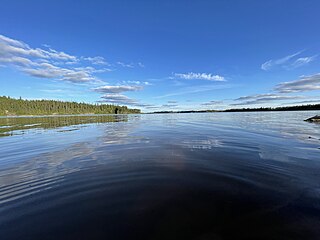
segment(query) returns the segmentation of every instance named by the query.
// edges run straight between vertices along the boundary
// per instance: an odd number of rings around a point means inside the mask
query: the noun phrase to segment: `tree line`
[[[293,106],[277,107],[273,108],[269,107],[251,108],[228,109],[224,110],[198,110],[178,111],[160,111],[149,113],[151,114],[155,114],[164,113],[162,114],[171,113],[197,113],[216,112],[250,112],[269,111],[303,111],[316,110],[320,110],[320,104],[310,104],[308,105]]]
[[[308,105],[293,106],[277,107],[273,108],[269,107],[253,108],[249,108],[233,109],[228,109],[224,111],[226,112],[247,112],[254,111],[252,112],[263,111],[293,111],[312,110],[320,110],[320,104],[314,104],[312,105],[310,104]]]
[[[2,96],[0,99],[0,116],[21,115],[49,115],[82,114],[121,114],[140,113],[140,109],[130,109],[125,106],[120,106],[108,104],[92,104],[73,102],[68,102],[52,100],[30,100],[18,99]]]

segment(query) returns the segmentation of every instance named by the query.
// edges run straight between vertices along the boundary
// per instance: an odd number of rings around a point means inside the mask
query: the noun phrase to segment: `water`
[[[302,120],[317,114],[317,112],[260,112],[256,113],[229,113],[85,116],[18,118],[0,118],[0,239],[175,239],[320,239],[320,124],[308,123]]]

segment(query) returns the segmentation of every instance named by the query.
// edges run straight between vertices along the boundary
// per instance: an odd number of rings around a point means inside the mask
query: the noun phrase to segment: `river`
[[[303,120],[318,113],[310,111],[295,112],[280,112],[161,114],[38,117],[0,118],[0,239],[200,239],[320,239],[320,124],[304,122]]]

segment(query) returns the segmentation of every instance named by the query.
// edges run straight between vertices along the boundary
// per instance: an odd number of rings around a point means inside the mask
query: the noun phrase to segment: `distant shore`
[[[314,105],[310,105],[290,106],[285,107],[265,108],[245,108],[237,109],[217,110],[203,110],[177,111],[160,111],[149,113],[150,114],[156,114],[175,113],[200,113],[219,112],[257,112],[276,111],[311,111],[320,110],[320,104],[312,104]]]
[[[102,115],[125,114],[141,114],[141,109],[131,109],[126,106],[122,106],[107,104],[94,104],[71,102],[67,102],[52,100],[31,100],[17,99],[4,96],[0,97],[0,117],[29,117],[46,116],[50,117],[61,116],[97,116]],[[272,107],[249,108],[238,108],[222,110],[216,110],[212,109],[202,110],[172,111],[159,111],[144,114],[156,114],[179,113],[199,113],[222,112],[254,112],[277,111],[309,111],[320,110],[320,104],[312,104],[314,105],[307,104],[309,105],[277,107],[271,108]]]

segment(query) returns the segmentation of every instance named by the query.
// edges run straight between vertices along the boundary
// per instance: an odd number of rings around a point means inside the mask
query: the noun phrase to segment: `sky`
[[[179,0],[142,0],[130,1],[116,0],[100,1],[48,0],[44,1],[0,0],[0,95],[26,99],[51,99],[67,101],[124,105],[133,108],[139,108],[144,112],[163,111],[219,109],[254,107],[272,107],[320,103],[320,33],[319,29],[320,17],[320,2],[316,0],[271,0],[267,1],[245,0],[201,0],[197,1]]]

